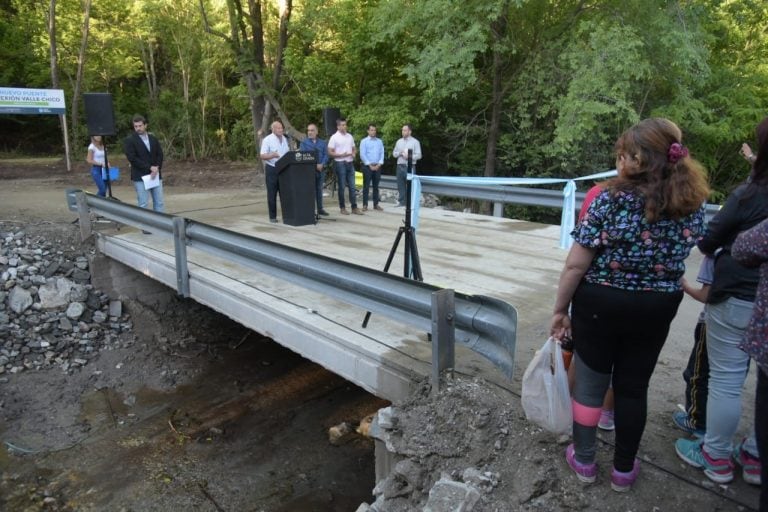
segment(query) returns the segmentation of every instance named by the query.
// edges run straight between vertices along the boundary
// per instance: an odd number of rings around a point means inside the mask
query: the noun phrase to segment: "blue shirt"
[[[379,164],[383,164],[384,154],[384,147],[382,141],[378,138],[366,137],[360,141],[360,156],[361,160],[364,165]]]
[[[314,142],[308,137],[301,141],[299,149],[302,151],[311,151],[315,152],[317,160],[317,164],[325,165],[328,160],[327,143],[323,139],[317,138]]]

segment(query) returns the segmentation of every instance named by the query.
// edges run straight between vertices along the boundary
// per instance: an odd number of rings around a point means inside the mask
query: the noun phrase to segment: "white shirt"
[[[284,134],[280,140],[275,134],[271,133],[263,139],[261,146],[260,154],[266,154],[276,152],[280,155],[279,156],[265,161],[265,164],[274,167],[279,158],[289,151],[289,148],[287,139]]]
[[[331,137],[328,143],[328,148],[333,149],[335,153],[339,154],[348,153],[353,153],[355,148],[355,144],[353,136],[349,133],[343,134],[337,131]],[[350,155],[351,156],[339,157],[334,157],[334,161],[352,162],[354,157]]]
[[[408,138],[400,138],[397,142],[393,150],[393,156],[397,157],[397,165],[407,165],[407,159],[401,155],[402,151],[412,150],[412,165],[415,167],[416,162],[422,157],[421,149],[419,141],[410,135]]]
[[[148,151],[151,151],[150,146],[150,142],[148,134],[144,133],[139,135],[140,139],[142,140]]]
[[[103,148],[98,148],[92,143],[88,146],[87,150],[93,152],[93,161],[100,165],[104,166],[104,159],[105,153]]]

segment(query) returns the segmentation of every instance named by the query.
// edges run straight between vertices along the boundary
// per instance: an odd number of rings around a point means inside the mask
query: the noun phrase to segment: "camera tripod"
[[[404,225],[399,227],[394,241],[385,264],[383,271],[388,272],[398,248],[400,241],[404,238],[404,260],[403,277],[419,281],[423,281],[423,277],[415,235],[415,230],[411,224],[412,201],[411,195],[412,187],[411,180],[407,179],[412,173],[412,150],[408,150],[406,184],[406,195],[405,216]],[[362,328],[366,328],[371,316],[371,312],[367,311],[362,324]]]

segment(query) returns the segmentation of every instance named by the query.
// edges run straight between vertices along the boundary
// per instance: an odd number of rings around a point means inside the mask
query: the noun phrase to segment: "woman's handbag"
[[[537,351],[523,375],[521,400],[523,409],[528,420],[553,433],[560,434],[570,434],[572,427],[572,409],[566,369],[564,365],[561,347],[554,338],[550,337],[541,349]]]

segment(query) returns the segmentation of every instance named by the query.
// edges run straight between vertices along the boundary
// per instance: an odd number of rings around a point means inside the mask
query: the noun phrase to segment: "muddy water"
[[[372,441],[358,435],[342,446],[331,446],[327,436],[328,428],[343,421],[355,422],[387,404],[329,372],[270,342],[245,343],[216,361],[199,360],[204,369],[197,378],[166,393],[137,384],[130,394],[106,388],[83,393],[79,421],[89,426],[88,438],[68,449],[29,458],[32,475],[43,476],[62,509],[87,510],[344,511],[354,510],[362,501],[370,501],[375,478]],[[7,461],[8,455],[0,450],[0,465]]]

